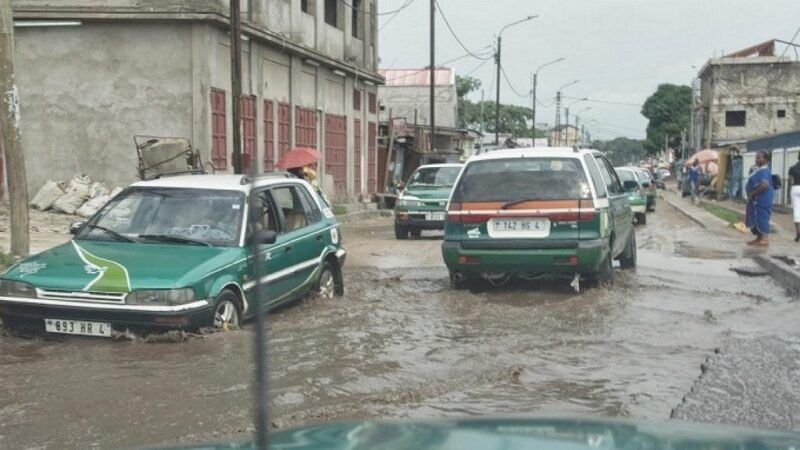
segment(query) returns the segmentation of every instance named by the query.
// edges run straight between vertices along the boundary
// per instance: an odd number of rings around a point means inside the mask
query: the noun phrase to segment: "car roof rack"
[[[200,169],[191,170],[174,172],[157,173],[150,177],[148,177],[146,181],[154,180],[169,177],[179,176],[186,175],[205,175],[208,173],[204,170]]]
[[[297,178],[296,176],[287,171],[274,171],[270,172],[267,172],[255,175],[255,178],[248,175],[244,175],[240,181],[241,185],[249,184],[253,181],[264,179],[284,179]]]

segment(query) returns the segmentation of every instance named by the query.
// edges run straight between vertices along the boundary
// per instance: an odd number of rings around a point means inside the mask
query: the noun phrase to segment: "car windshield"
[[[197,244],[219,246],[235,246],[238,241],[245,195],[239,192],[217,190],[149,188],[132,188],[118,195],[85,226],[75,239],[86,240],[122,240],[147,243],[161,243],[165,242],[190,245]]]
[[[462,167],[449,166],[451,167],[427,167],[419,168],[411,177],[408,183],[408,187],[448,187],[453,185]]]
[[[650,177],[648,172],[644,171],[636,171],[637,176],[640,182],[646,182],[650,180]]]
[[[619,177],[622,182],[629,181],[638,181],[636,176],[634,175],[632,171],[625,169],[617,169],[617,173]]]
[[[453,196],[453,201],[511,201],[524,199],[531,200],[552,200],[590,198],[591,192],[580,160],[573,158],[506,158],[473,162],[466,167]]]

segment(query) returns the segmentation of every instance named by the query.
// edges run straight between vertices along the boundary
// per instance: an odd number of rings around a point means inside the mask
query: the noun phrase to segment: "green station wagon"
[[[409,232],[414,237],[420,237],[422,230],[440,230],[444,229],[447,202],[455,182],[463,166],[459,164],[432,164],[421,166],[412,174],[403,191],[398,198],[395,210],[395,235],[397,239],[408,239]]]
[[[594,285],[611,281],[613,274],[613,260],[618,259],[624,269],[636,265],[636,244],[630,204],[618,176],[604,155],[597,151],[562,148],[535,148],[497,151],[473,157],[468,160],[457,181],[450,200],[442,252],[453,286],[459,288],[472,279],[483,278],[495,283],[507,280],[513,275],[530,278],[545,274],[571,275],[578,284],[582,277]]]
[[[638,224],[643,225],[647,224],[647,212],[648,198],[645,188],[637,174],[635,169],[626,167],[619,167],[615,169],[623,184],[627,196],[631,204],[635,219]]]
[[[345,259],[338,222],[310,185],[304,181],[277,173],[251,179],[238,175],[180,175],[135,183],[117,196],[87,222],[72,225],[73,240],[17,263],[0,276],[0,316],[6,326],[35,326],[48,332],[110,337],[113,330],[132,328],[157,329],[194,329],[202,327],[226,328],[256,314],[253,305],[256,283],[263,285],[268,307],[274,307],[316,291],[325,298],[343,294],[342,269]],[[253,245],[258,247],[258,258],[253,257]]]

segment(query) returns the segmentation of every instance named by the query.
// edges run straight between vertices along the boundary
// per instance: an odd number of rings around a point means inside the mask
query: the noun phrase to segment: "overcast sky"
[[[443,12],[466,47],[473,52],[488,52],[500,28],[525,16],[540,14],[538,19],[508,29],[503,35],[502,62],[510,81],[521,95],[530,92],[531,74],[540,64],[562,57],[567,60],[541,70],[539,78],[538,99],[550,105],[559,86],[576,79],[581,82],[564,90],[564,96],[641,105],[660,83],[690,84],[692,78],[708,58],[741,49],[774,38],[790,40],[800,26],[800,0],[438,0]],[[411,5],[396,15],[379,16],[380,36],[379,50],[382,68],[410,68],[427,66],[429,62],[429,0],[413,0]],[[597,121],[589,124],[593,137],[608,138],[619,136],[644,137],[646,121],[640,114],[640,107],[583,102],[570,108],[574,112],[590,107],[581,117]],[[470,74],[482,80],[487,99],[494,99],[494,64],[466,57],[449,65],[460,75]],[[441,17],[437,16],[437,66],[466,53],[449,33]],[[502,80],[501,102],[530,106],[530,98],[521,98]],[[537,110],[537,123],[554,124],[555,108],[540,106]],[[380,12],[394,11],[409,0],[380,0]],[[478,92],[472,98],[481,99]]]

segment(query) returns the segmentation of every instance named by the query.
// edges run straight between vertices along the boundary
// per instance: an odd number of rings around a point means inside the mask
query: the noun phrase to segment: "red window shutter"
[[[227,128],[226,105],[226,94],[224,90],[212,88],[211,93],[212,133],[212,140],[211,153],[212,163],[215,169],[222,170],[227,169]]]
[[[368,103],[369,113],[374,114],[377,112],[377,101],[376,94],[374,93],[369,93],[368,96]]]
[[[361,93],[359,90],[355,89],[353,91],[353,108],[356,112],[361,110]]]
[[[368,122],[367,165],[367,170],[368,192],[372,193],[376,192],[377,186],[377,124],[373,122]]]
[[[273,102],[269,100],[264,100],[264,147],[263,170],[267,172],[274,170],[275,159],[274,142],[274,106]]]
[[[248,96],[241,99],[242,129],[243,146],[242,153],[242,167],[243,173],[250,173],[254,160],[257,146],[256,141],[257,137],[256,120],[256,96]]]
[[[296,143],[298,147],[308,147],[316,149],[317,147],[317,117],[316,112],[312,109],[297,107],[296,112]]]
[[[279,103],[278,120],[279,132],[278,136],[279,158],[280,158],[290,151],[291,139],[291,108],[289,104],[285,103]]]
[[[337,194],[346,194],[346,187],[347,165],[346,158],[347,120],[346,116],[342,116],[327,114],[325,117],[325,165],[326,173],[332,176],[334,180],[334,187]]]
[[[362,185],[361,144],[362,140],[361,124],[361,120],[355,118],[354,123],[354,175],[355,195],[363,194]]]

